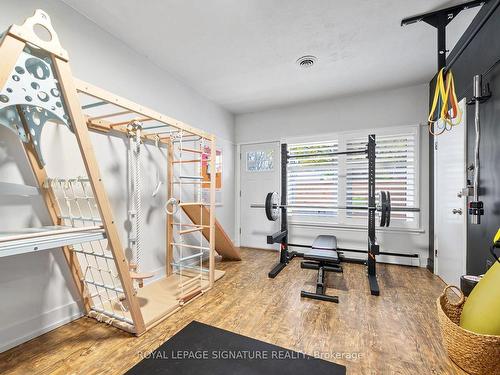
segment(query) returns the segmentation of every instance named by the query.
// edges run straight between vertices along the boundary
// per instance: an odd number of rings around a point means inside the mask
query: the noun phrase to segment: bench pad
[[[314,240],[312,245],[312,249],[331,250],[336,250],[337,248],[337,243],[336,236],[330,235],[319,235]]]
[[[337,251],[337,242],[335,236],[325,235],[317,236],[313,243],[311,250],[305,251],[303,257],[305,260],[309,260],[321,262],[339,263],[339,259]]]
[[[337,251],[333,250],[319,250],[313,249],[304,253],[303,259],[321,262],[338,263],[339,259]]]

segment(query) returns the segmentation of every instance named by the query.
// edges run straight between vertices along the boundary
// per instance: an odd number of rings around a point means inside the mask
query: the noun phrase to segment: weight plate
[[[269,192],[266,197],[265,204],[265,210],[267,218],[271,221],[275,221],[278,219],[279,215],[279,204],[280,204],[279,200],[279,196],[277,192]]]
[[[384,227],[386,223],[386,206],[385,208],[386,200],[386,195],[385,191],[380,191],[379,194],[379,203],[381,208],[380,213],[381,211],[380,222],[380,227]]]
[[[391,201],[390,192],[386,190],[387,209],[386,210],[386,221],[385,226],[389,228],[391,216]]]

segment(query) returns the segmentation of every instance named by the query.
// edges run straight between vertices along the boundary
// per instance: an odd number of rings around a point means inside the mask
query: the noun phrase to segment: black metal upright
[[[379,287],[376,276],[376,257],[379,253],[379,246],[376,239],[375,219],[376,209],[375,191],[376,185],[376,172],[375,168],[376,160],[376,142],[375,135],[373,134],[368,136],[367,154],[368,162],[368,255],[367,264],[370,289],[372,295],[379,295]]]
[[[281,232],[286,231],[286,236],[282,240],[280,246],[280,263],[286,263],[288,260],[288,228],[287,201],[287,177],[288,155],[288,148],[286,142],[281,145],[281,206]]]
[[[376,154],[376,139],[374,134],[368,136],[367,148],[364,150],[336,152],[337,155],[355,154],[366,153],[368,162],[368,258],[366,262],[371,294],[374,295],[379,295],[379,287],[376,276],[376,256],[380,253],[378,244],[376,238],[376,223],[375,218],[377,209],[375,196],[376,182],[375,170]],[[271,278],[275,278],[287,265],[294,257],[303,257],[304,253],[288,249],[290,247],[303,247],[310,248],[311,246],[292,244],[288,244],[288,236],[287,195],[288,191],[287,182],[287,170],[290,157],[288,153],[288,149],[287,144],[282,144],[281,147],[281,220],[280,231],[271,235],[267,236],[267,244],[280,243],[280,254],[279,261],[267,275]],[[346,258],[342,255],[340,259],[345,262],[366,263],[359,259]],[[343,251],[349,251],[360,252],[356,250],[343,249]]]
[[[288,248],[288,223],[287,206],[287,176],[288,154],[288,149],[287,144],[281,144],[281,213],[280,218],[281,220],[280,231],[267,237],[267,243],[272,244],[279,241],[280,245],[280,252],[279,261],[268,274],[268,278],[275,278],[286,266],[289,262],[298,253],[294,252],[290,252]]]

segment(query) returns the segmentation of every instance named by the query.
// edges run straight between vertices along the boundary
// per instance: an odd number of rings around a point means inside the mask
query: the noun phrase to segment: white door
[[[435,137],[435,174],[436,178],[435,189],[435,250],[437,250],[437,257],[436,272],[447,284],[460,285],[460,276],[466,273],[466,243],[467,221],[467,195],[460,196],[461,191],[467,184],[466,167],[466,107],[465,99],[460,102],[460,107],[463,112],[462,122],[449,131]]]
[[[267,245],[267,236],[279,230],[279,221],[273,222],[267,220],[264,208],[250,208],[250,205],[254,203],[264,204],[267,193],[273,191],[280,192],[280,146],[279,142],[269,142],[256,144],[242,145],[240,151],[240,187],[241,191],[240,206],[240,222],[241,230],[240,240],[241,246],[257,248],[275,249],[276,245]]]

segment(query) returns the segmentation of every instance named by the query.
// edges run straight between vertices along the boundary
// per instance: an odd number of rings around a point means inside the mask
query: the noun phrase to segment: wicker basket
[[[459,288],[455,286],[447,286],[437,301],[438,316],[442,335],[444,340],[444,344],[452,361],[465,371],[471,374],[480,375],[500,375],[500,336],[477,334],[464,329],[459,326],[461,314],[465,298]],[[459,301],[454,303],[450,300],[447,293],[449,289],[457,289],[461,297]]]

